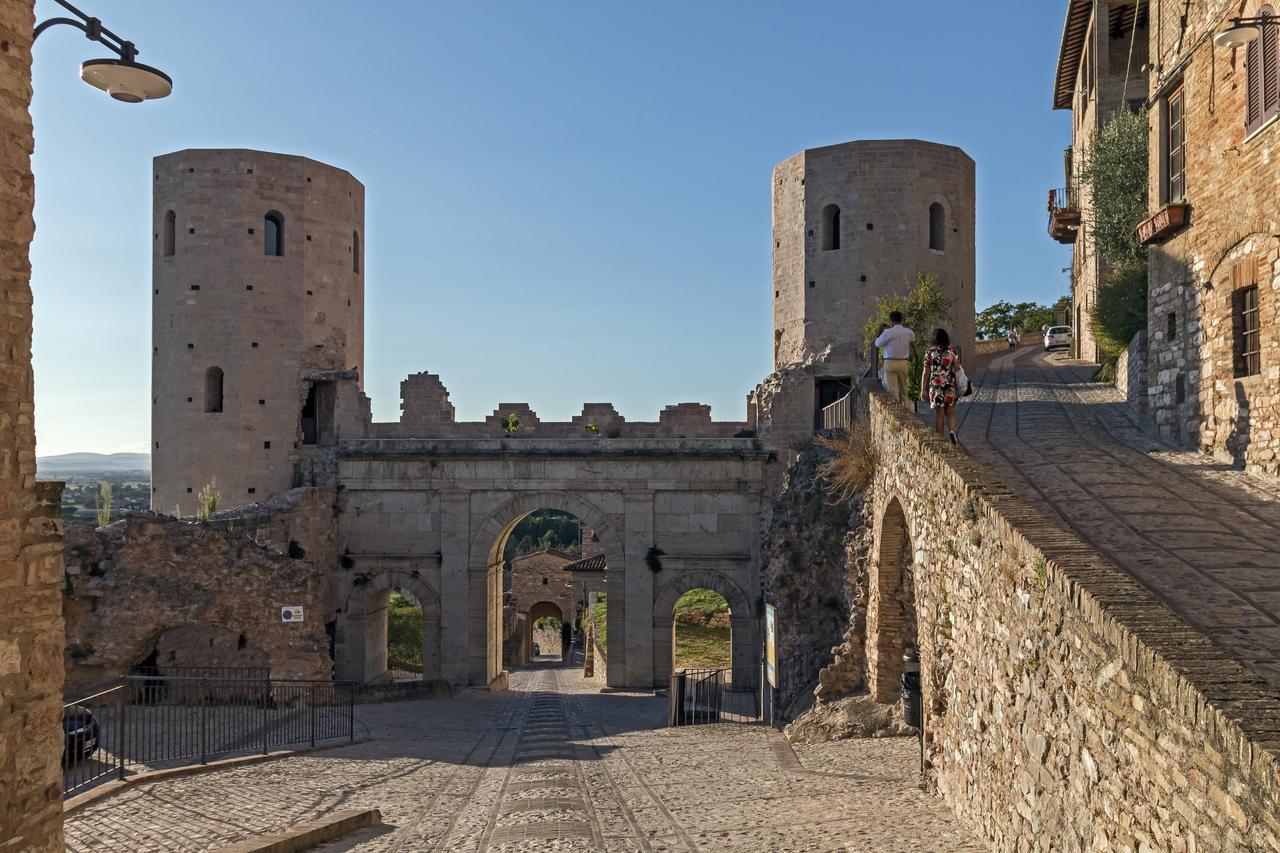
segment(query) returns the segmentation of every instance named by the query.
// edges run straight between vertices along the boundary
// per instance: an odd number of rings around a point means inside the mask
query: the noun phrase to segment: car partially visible
[[[70,705],[65,708],[62,724],[64,731],[64,742],[63,765],[69,766],[90,758],[98,749],[100,732],[99,724],[91,710],[83,705]]]
[[[1067,326],[1050,326],[1045,329],[1043,345],[1046,352],[1058,347],[1070,347],[1073,341],[1073,333],[1071,327]]]

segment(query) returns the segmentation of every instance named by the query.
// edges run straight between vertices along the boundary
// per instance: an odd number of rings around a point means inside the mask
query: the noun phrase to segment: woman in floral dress
[[[956,372],[960,365],[960,355],[950,346],[949,335],[944,329],[938,328],[935,332],[933,344],[924,355],[920,399],[929,403],[935,414],[935,427],[939,435],[948,435],[952,445],[957,444],[955,407],[959,394]]]

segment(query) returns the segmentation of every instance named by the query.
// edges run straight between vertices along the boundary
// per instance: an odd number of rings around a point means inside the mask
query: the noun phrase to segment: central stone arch
[[[907,646],[918,648],[918,632],[913,591],[914,576],[912,569],[914,558],[908,522],[901,501],[895,496],[888,501],[876,530],[875,554],[869,587],[866,630],[867,642],[867,664],[870,692],[877,702],[890,703],[897,701],[900,693],[900,679],[903,669],[902,655]]]
[[[525,517],[539,509],[556,510],[572,514],[595,531],[606,557],[607,572],[620,576],[625,567],[625,554],[621,538],[611,518],[591,501],[569,491],[538,490],[515,494],[496,507],[476,526],[470,542],[469,555],[469,571],[473,590],[483,589],[483,651],[486,680],[490,685],[500,687],[506,682],[502,664],[502,546],[513,528]]]
[[[672,674],[674,642],[674,609],[681,596],[690,590],[704,588],[719,593],[729,604],[731,615],[731,660],[732,682],[735,688],[756,686],[759,662],[759,645],[753,633],[758,621],[754,616],[750,599],[734,581],[719,572],[708,570],[692,570],[679,573],[656,591],[653,612],[653,671],[656,684],[665,685]]]

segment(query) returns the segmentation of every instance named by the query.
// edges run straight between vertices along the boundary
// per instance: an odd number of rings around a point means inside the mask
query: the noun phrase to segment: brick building
[[[1049,192],[1049,231],[1054,240],[1074,246],[1071,269],[1072,309],[1068,323],[1076,331],[1073,355],[1093,362],[1102,360],[1090,327],[1099,282],[1107,273],[1106,263],[1098,257],[1090,232],[1091,200],[1080,182],[1080,173],[1096,134],[1116,110],[1141,108],[1147,93],[1148,20],[1150,16],[1147,0],[1068,0],[1053,93],[1053,108],[1072,110],[1072,143],[1064,152],[1064,186]]]
[[[1229,17],[1273,14],[1273,6],[1251,0],[1231,3],[1194,1],[1153,5],[1149,52],[1155,72],[1150,86],[1150,217],[1139,229],[1149,248],[1148,348],[1148,404],[1162,437],[1209,451],[1226,460],[1271,473],[1277,472],[1277,380],[1280,376],[1280,342],[1275,335],[1277,263],[1280,258],[1280,177],[1274,163],[1280,152],[1280,68],[1276,58],[1279,27],[1262,27],[1260,38],[1238,48],[1214,46],[1214,35],[1227,27]]]

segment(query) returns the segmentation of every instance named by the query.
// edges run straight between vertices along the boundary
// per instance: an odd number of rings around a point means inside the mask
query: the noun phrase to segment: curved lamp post
[[[1259,37],[1263,26],[1275,26],[1280,23],[1280,19],[1273,16],[1260,16],[1258,17],[1237,17],[1231,19],[1227,28],[1215,34],[1213,40],[1214,46],[1234,49],[1244,47]]]
[[[172,80],[158,69],[135,62],[138,51],[132,42],[126,41],[101,25],[101,20],[86,15],[64,0],[53,0],[77,17],[54,17],[39,23],[34,29],[33,42],[48,28],[61,24],[73,26],[83,31],[88,39],[102,44],[118,55],[118,59],[92,59],[82,63],[80,76],[86,83],[107,93],[116,100],[131,103],[166,97],[172,92]]]

